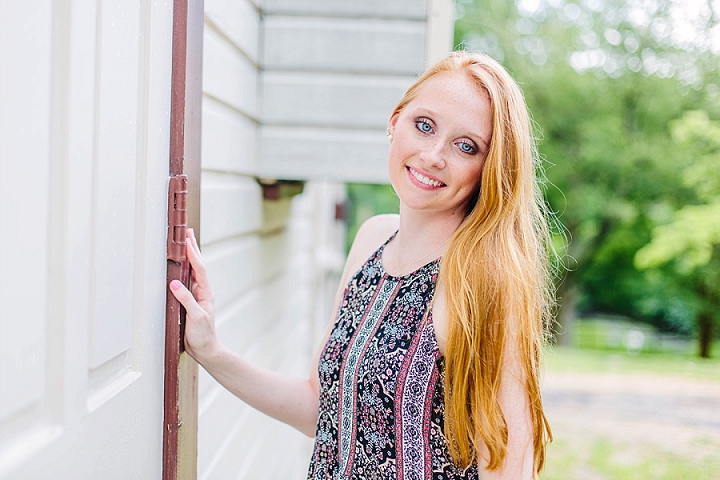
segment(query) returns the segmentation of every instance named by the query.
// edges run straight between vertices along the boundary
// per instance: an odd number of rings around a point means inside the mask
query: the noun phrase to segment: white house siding
[[[385,164],[389,149],[385,131],[390,112],[405,90],[426,65],[427,3],[420,0],[394,0],[374,1],[350,0],[339,2],[303,0],[266,0],[263,4],[262,87],[262,122],[259,151],[261,173],[266,176],[384,183],[388,182]]]
[[[256,142],[259,120],[258,48],[260,20],[259,6],[249,0],[205,0],[201,208],[201,241],[204,258],[216,296],[218,335],[225,344],[255,362],[277,371],[301,377],[309,375],[310,361],[328,318],[322,306],[323,288],[318,296],[311,294],[337,267],[339,253],[327,253],[342,248],[344,238],[334,225],[334,204],[342,199],[344,189],[325,185],[306,184],[304,193],[294,199],[265,200],[257,178]],[[199,387],[198,479],[247,478],[302,478],[306,472],[312,441],[300,433],[251,409],[227,391],[201,369]],[[319,261],[313,260],[320,245],[324,245]],[[318,327],[313,319],[321,315],[325,318]]]

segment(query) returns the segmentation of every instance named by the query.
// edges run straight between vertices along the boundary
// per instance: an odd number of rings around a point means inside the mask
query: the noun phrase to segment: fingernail
[[[174,291],[178,290],[180,288],[181,284],[181,282],[177,280],[173,280],[170,284],[170,288]]]

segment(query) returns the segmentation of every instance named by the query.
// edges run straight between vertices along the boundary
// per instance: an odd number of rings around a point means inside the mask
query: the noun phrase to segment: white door
[[[154,479],[162,477],[163,365],[166,263],[165,258],[171,62],[172,3],[135,0],[20,1],[0,0],[0,479]]]

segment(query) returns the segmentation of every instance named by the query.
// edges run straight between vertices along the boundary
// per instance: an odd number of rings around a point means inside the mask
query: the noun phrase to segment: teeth
[[[444,185],[443,183],[433,180],[422,175],[417,172],[413,169],[409,168],[410,171],[413,176],[419,181],[424,184],[431,186],[439,187]]]

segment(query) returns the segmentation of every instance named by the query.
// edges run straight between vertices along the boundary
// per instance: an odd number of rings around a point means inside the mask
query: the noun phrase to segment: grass
[[[546,368],[556,371],[584,373],[601,372],[626,373],[644,373],[656,375],[674,375],[714,381],[720,381],[720,340],[716,341],[711,349],[712,359],[702,359],[696,354],[697,346],[695,341],[675,339],[671,342],[663,341],[667,337],[654,331],[651,326],[624,321],[610,321],[599,319],[584,319],[576,322],[573,328],[573,339],[577,349],[557,347],[548,349],[545,360]],[[643,332],[644,342],[642,348],[632,351],[622,344],[627,333],[633,330]]]
[[[600,373],[604,372],[623,373],[643,373],[655,375],[679,376],[720,382],[720,358],[703,359],[691,354],[682,354],[662,352],[652,352],[633,354],[621,349],[578,349],[558,347],[552,347],[545,354],[545,368],[549,371],[583,373]],[[720,345],[715,345],[715,351],[720,353]]]
[[[546,467],[541,476],[541,480],[593,480],[597,479],[620,480],[715,480],[720,478],[720,455],[707,455],[700,459],[689,459],[677,454],[649,446],[639,446],[616,441],[603,437],[599,437],[590,440],[586,445],[560,438],[556,439],[548,448]]]

